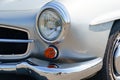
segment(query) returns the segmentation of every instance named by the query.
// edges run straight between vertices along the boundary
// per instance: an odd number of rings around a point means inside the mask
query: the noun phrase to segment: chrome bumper
[[[48,68],[44,66],[45,67],[41,66],[37,66],[30,64],[26,62],[24,62],[14,65],[16,64],[11,65],[13,64],[9,65],[11,64],[1,64],[0,67],[0,72],[3,73],[12,73],[25,74],[30,75],[34,77],[39,80],[79,80],[89,76],[93,74],[94,73],[95,73],[101,69],[102,65],[102,59],[100,58],[99,58],[89,61],[81,63],[78,63],[59,65],[61,67],[57,68]]]

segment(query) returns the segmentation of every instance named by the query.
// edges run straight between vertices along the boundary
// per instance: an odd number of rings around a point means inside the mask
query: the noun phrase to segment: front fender
[[[113,12],[107,13],[98,17],[97,17],[91,21],[90,25],[96,25],[108,22],[120,19],[120,11],[117,11]]]

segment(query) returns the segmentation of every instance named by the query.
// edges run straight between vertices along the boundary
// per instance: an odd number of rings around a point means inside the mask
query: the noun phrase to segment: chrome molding
[[[25,40],[13,39],[0,39],[0,42],[4,42],[11,43],[32,43],[34,41],[32,40]]]

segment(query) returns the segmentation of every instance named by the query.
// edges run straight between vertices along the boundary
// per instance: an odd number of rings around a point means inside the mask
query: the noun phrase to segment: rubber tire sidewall
[[[107,45],[104,58],[103,63],[102,76],[102,80],[115,80],[113,74],[114,70],[113,72],[113,59],[114,55],[113,51],[114,47],[114,41],[115,41],[117,36],[118,36],[119,33],[120,35],[120,21],[115,21],[115,23],[114,23],[110,33]]]

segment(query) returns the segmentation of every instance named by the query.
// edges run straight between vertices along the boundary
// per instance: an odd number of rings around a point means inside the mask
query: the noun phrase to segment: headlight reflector
[[[47,9],[43,11],[40,15],[39,20],[39,24],[38,29],[42,37],[46,39],[47,40],[51,41],[55,40],[59,37],[61,32],[62,32],[62,20],[60,16],[59,14],[58,16],[58,14],[55,10],[51,9]]]

